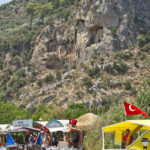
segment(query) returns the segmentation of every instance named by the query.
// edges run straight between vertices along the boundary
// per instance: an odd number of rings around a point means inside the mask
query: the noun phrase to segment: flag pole
[[[127,119],[127,118],[124,105],[123,101],[122,100],[124,112],[125,118],[126,121]]]

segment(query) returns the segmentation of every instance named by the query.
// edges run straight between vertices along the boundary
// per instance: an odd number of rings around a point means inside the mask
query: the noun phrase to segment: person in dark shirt
[[[56,133],[54,132],[52,136],[52,145],[57,146],[58,143]]]

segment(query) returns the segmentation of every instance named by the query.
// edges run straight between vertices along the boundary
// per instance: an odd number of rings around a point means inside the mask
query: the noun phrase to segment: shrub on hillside
[[[121,61],[116,61],[112,64],[107,64],[109,65],[105,66],[105,71],[109,73],[113,74],[117,72],[119,74],[125,74],[128,70],[128,66],[125,62]]]
[[[25,79],[24,78],[20,78],[14,77],[13,78],[12,77],[8,83],[8,86],[12,88],[14,90],[12,91],[16,91],[15,92],[19,90],[19,88],[23,87],[26,83]]]
[[[137,92],[136,88],[134,86],[133,88],[132,86],[131,91],[134,96],[136,96]]]
[[[4,60],[0,59],[0,70],[3,69],[3,61]]]
[[[150,42],[150,32],[146,32],[148,33],[141,34],[138,36],[137,41],[138,46],[140,46],[142,48],[147,44]]]
[[[145,44],[143,48],[144,51],[149,51],[150,49],[150,41],[149,43]]]
[[[94,66],[96,67],[91,68],[88,70],[87,71],[88,75],[93,78],[98,78],[100,75],[100,68],[99,70],[98,66]]]
[[[140,51],[138,51],[138,55],[142,61],[143,60],[146,59],[146,54],[144,52]]]
[[[132,88],[131,82],[128,80],[126,82],[125,80],[124,87],[125,85],[125,90],[131,90]]]
[[[0,77],[2,86],[3,85],[5,84],[9,81],[10,77],[7,73],[6,73],[2,74]]]
[[[10,45],[8,41],[3,41],[5,42],[1,42],[0,45],[0,49],[1,51],[8,52],[10,49]]]
[[[57,17],[60,18],[65,18],[67,20],[72,13],[72,12],[71,8],[67,8],[65,9],[61,8],[63,9],[61,10],[57,13]]]
[[[131,59],[133,55],[131,51],[127,50],[129,51],[119,51],[115,54],[114,58],[117,59],[122,59],[127,60]]]
[[[16,55],[17,56],[13,57],[12,63],[14,63],[12,64],[18,67],[21,67],[21,62],[20,57]]]
[[[100,57],[100,62],[103,63],[104,63],[105,60],[104,57]]]
[[[34,75],[29,75],[27,80],[31,83],[35,81],[36,80]]]
[[[146,58],[146,65],[149,66],[150,66],[150,57],[148,58]]]
[[[92,53],[91,58],[95,60],[96,59],[98,58],[97,54],[93,54]]]
[[[113,65],[109,64],[105,66],[105,71],[111,74],[115,74],[114,73]]]
[[[91,68],[87,65],[84,64],[82,65],[85,72],[88,73],[90,69]]]
[[[90,61],[91,66],[94,66],[95,61],[93,60]]]
[[[112,36],[115,37],[117,32],[117,28],[116,27],[112,27],[111,32]]]
[[[76,92],[77,97],[80,99],[83,97],[84,93],[80,90]]]
[[[76,64],[72,64],[72,69],[76,69]]]
[[[56,71],[56,78],[57,80],[61,80],[61,77],[62,75],[60,71]]]
[[[4,70],[5,74],[8,75],[12,75],[13,74],[13,70],[10,68],[6,68],[8,69]]]
[[[90,77],[84,77],[82,80],[83,85],[89,88],[93,86],[93,85],[92,81]]]
[[[113,67],[119,74],[123,74],[127,72],[128,70],[128,65],[122,61],[115,61],[113,65]]]
[[[46,76],[43,80],[45,83],[53,83],[55,79],[55,77],[51,74],[50,74]]]
[[[13,89],[9,87],[5,86],[3,86],[2,88],[1,86],[0,97],[0,102],[5,102],[11,99],[12,97]]]
[[[16,76],[22,78],[20,77],[25,77],[25,69],[23,68],[16,71]]]
[[[43,82],[42,78],[41,80],[40,78],[37,82],[37,84],[40,88],[42,86]]]

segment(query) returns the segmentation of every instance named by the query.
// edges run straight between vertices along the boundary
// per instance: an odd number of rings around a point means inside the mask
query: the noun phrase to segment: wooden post
[[[106,149],[105,148],[104,137],[104,129],[102,127],[102,150]]]
[[[127,119],[127,118],[124,105],[123,103],[123,107],[125,118],[126,121]]]

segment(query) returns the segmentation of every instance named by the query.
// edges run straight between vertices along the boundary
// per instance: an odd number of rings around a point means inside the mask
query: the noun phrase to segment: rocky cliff
[[[122,97],[130,98],[135,96],[138,87],[142,81],[148,79],[149,65],[148,61],[149,57],[149,53],[145,53],[139,52],[139,49],[137,45],[137,38],[139,34],[144,33],[150,30],[150,2],[146,0],[82,0],[74,11],[70,19],[66,22],[62,21],[58,21],[51,25],[44,28],[36,40],[35,47],[31,61],[35,67],[39,72],[39,79],[47,74],[51,73],[55,74],[57,70],[64,68],[64,64],[76,64],[76,68],[73,69],[70,67],[68,72],[62,73],[62,78],[54,84],[45,85],[38,89],[30,88],[34,91],[25,93],[20,98],[21,102],[29,108],[34,105],[42,103],[57,104],[60,106],[65,106],[70,103],[75,102],[79,102],[86,103],[87,107],[91,107],[95,102],[97,106],[102,105],[109,104],[113,101],[117,101]],[[90,76],[92,83],[91,87],[84,86],[83,81],[86,76]],[[127,65],[128,69],[127,73],[121,73],[121,69],[124,69]],[[122,65],[122,59],[126,61],[126,65]],[[98,66],[98,71],[93,67]],[[122,51],[118,55],[116,51]],[[122,50],[129,49],[124,53]],[[98,77],[93,76],[97,73]],[[119,57],[119,60],[115,59]],[[41,75],[43,71],[43,75]]]
[[[87,0],[83,0],[79,3],[79,7],[77,7],[72,16],[68,22],[58,22],[51,26],[47,26],[41,33],[37,39],[35,47],[32,58],[32,62],[37,68],[37,69],[45,67],[52,69],[59,66],[60,67],[62,63],[62,59],[67,59],[69,55],[73,61],[76,60],[83,62],[89,60],[92,54],[98,54],[109,53],[117,51],[123,49],[132,48],[136,46],[137,37],[140,32],[147,31],[150,29],[150,1],[146,0]]]

